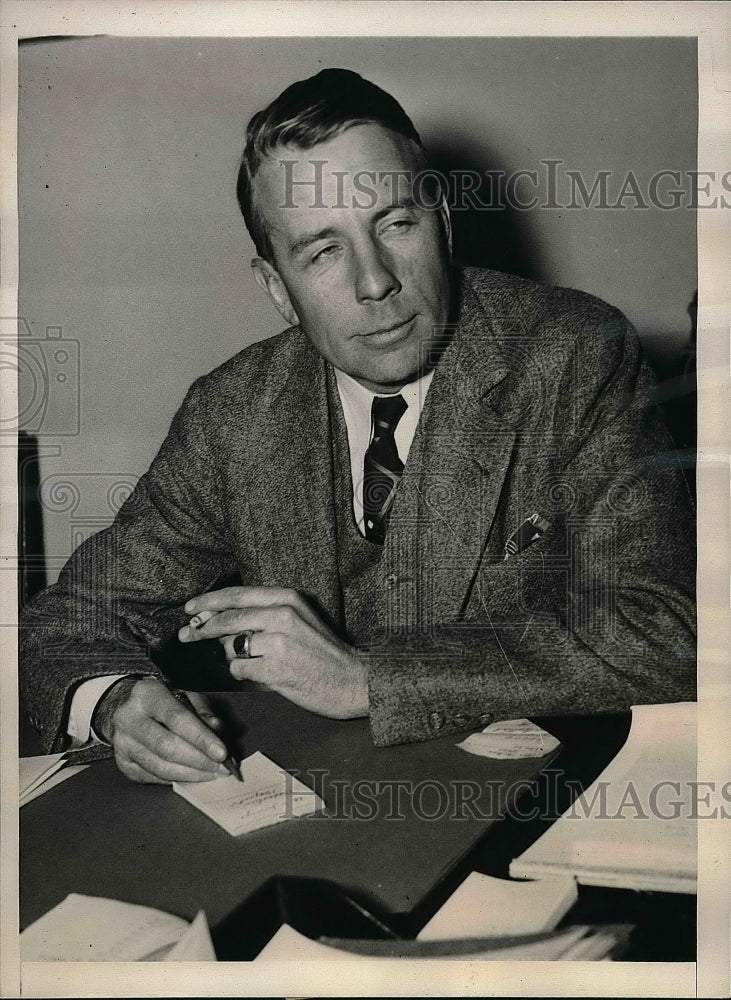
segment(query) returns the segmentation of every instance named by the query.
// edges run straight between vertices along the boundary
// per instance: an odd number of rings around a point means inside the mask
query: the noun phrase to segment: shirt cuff
[[[120,675],[108,675],[90,679],[84,682],[77,688],[72,697],[67,728],[67,732],[76,745],[85,744],[91,739],[93,743],[102,743],[91,728],[91,718],[98,703],[109,688],[126,675]]]

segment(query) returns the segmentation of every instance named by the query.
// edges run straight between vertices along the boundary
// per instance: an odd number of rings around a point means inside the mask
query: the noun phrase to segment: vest
[[[353,510],[353,490],[347,429],[334,373],[329,369],[328,387],[331,430],[334,504],[336,513],[336,547],[341,596],[341,606],[346,640],[356,646],[365,644],[383,629],[384,611],[379,566],[384,546],[366,540],[358,529]]]

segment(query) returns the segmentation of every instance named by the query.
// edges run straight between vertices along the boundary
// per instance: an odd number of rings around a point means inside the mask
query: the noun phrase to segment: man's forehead
[[[308,149],[286,146],[278,146],[263,160],[254,180],[256,198],[263,215],[279,209],[373,208],[374,197],[380,204],[390,199],[396,201],[408,196],[420,164],[417,152],[409,140],[377,125],[356,125],[331,138]]]

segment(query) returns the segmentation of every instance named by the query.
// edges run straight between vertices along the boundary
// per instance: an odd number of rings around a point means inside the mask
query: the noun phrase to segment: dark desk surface
[[[323,795],[329,813],[287,822],[234,839],[166,786],[136,785],[123,778],[112,760],[99,762],[23,807],[20,816],[20,916],[22,929],[72,892],[103,896],[155,907],[191,920],[202,907],[213,926],[275,874],[325,878],[388,913],[406,913],[420,904],[500,816],[513,790],[521,790],[547,760],[497,761],[472,755],[456,747],[459,737],[389,748],[374,748],[366,720],[333,721],[305,712],[270,691],[214,696],[220,714],[226,717],[240,752],[260,750]]]
[[[258,907],[274,875],[326,879],[386,919],[401,936],[413,937],[471,870],[507,878],[509,862],[528,847],[598,775],[622,746],[629,730],[629,716],[536,720],[564,743],[559,757],[517,762],[480,758],[456,748],[459,737],[389,748],[374,748],[366,721],[337,722],[307,713],[269,691],[213,696],[218,712],[227,720],[233,743],[245,756],[259,749],[322,795],[328,813],[285,823],[233,839],[166,786],[135,785],[121,776],[112,760],[100,762],[23,807],[20,814],[20,924],[22,929],[73,892],[103,896],[157,908],[190,919],[203,907],[212,927],[243,908],[242,926],[256,927]],[[695,897],[580,887],[580,900],[565,919],[571,922],[629,922],[638,924],[626,960],[694,961],[695,955]]]

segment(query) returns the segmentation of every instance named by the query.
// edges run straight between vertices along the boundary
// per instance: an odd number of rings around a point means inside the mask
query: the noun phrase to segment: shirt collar
[[[383,393],[376,393],[366,388],[345,372],[335,368],[335,376],[339,392],[344,405],[370,426],[372,400],[378,395],[388,395]],[[434,374],[433,369],[414,381],[403,386],[399,391],[410,409],[414,409],[417,415],[421,412],[426,396]]]

